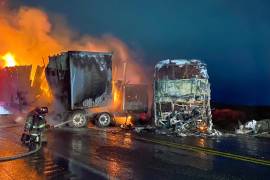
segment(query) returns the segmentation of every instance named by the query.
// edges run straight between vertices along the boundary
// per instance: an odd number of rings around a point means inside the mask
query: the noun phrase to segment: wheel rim
[[[73,122],[74,126],[79,127],[83,126],[85,121],[85,118],[83,114],[76,114],[75,116],[74,114]]]
[[[99,118],[99,123],[103,126],[108,126],[110,122],[110,118],[109,114],[101,114]]]

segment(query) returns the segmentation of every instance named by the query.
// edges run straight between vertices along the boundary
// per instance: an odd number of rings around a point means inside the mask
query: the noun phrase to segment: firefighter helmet
[[[43,114],[43,115],[48,113],[48,107],[38,107],[37,109],[36,107],[36,112],[39,114]]]

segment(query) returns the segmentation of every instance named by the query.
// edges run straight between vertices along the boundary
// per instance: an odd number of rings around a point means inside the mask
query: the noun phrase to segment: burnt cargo
[[[81,51],[69,51],[50,57],[49,58],[49,62],[46,68],[46,77],[49,85],[55,98],[65,109],[70,110],[83,109],[96,107],[105,106],[111,101],[112,81],[112,53],[89,52]]]

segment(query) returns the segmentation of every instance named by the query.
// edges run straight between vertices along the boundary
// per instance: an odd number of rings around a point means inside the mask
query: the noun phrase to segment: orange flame
[[[115,123],[118,125],[129,125],[133,126],[132,117],[131,115],[126,115],[128,116],[118,116],[114,117]]]
[[[53,100],[53,96],[46,80],[43,80],[41,84],[40,90],[41,89],[43,94],[41,95],[46,96],[44,97],[48,100],[47,101],[51,102]]]
[[[122,101],[123,97],[122,96],[123,94],[121,90],[122,90],[121,84],[116,85],[118,84],[116,83],[121,81],[113,81],[112,86],[113,100],[112,105],[112,109],[114,110],[121,111],[122,107]]]
[[[15,59],[15,57],[12,53],[8,52],[6,54],[1,57],[1,60],[5,61],[4,62],[4,67],[12,67],[16,65],[17,65],[17,63]]]

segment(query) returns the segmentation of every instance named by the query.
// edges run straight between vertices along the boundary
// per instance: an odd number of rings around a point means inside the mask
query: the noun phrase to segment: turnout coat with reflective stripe
[[[27,117],[25,127],[25,131],[29,132],[31,134],[36,134],[40,133],[44,131],[46,126],[46,121],[44,116],[34,113],[29,113],[29,115]]]

